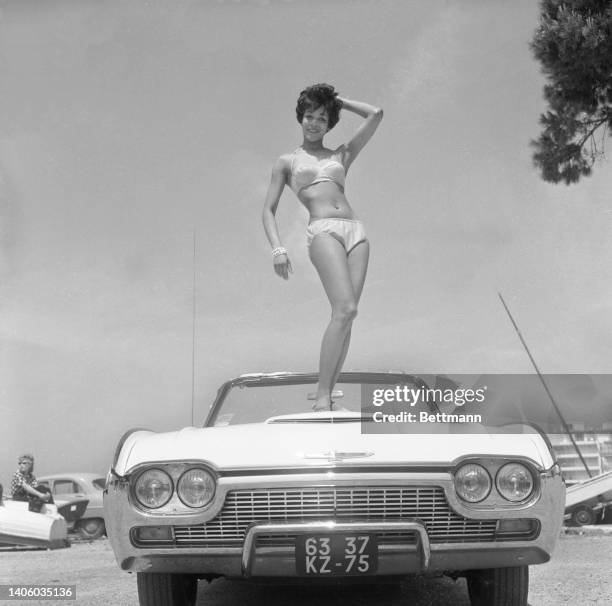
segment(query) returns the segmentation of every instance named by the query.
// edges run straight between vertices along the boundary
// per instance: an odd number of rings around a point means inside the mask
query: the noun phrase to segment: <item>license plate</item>
[[[297,574],[304,576],[365,575],[373,574],[377,571],[378,563],[378,548],[376,535],[368,534],[360,534],[350,535],[333,533],[328,535],[299,535],[296,539],[296,562]]]

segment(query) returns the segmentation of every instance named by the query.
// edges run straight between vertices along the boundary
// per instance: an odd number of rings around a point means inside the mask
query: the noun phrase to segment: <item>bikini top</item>
[[[290,188],[298,195],[304,189],[314,184],[326,181],[334,181],[342,191],[344,191],[346,172],[344,166],[338,161],[330,158],[326,158],[319,160],[305,153],[297,155],[301,148],[299,148],[292,154]]]

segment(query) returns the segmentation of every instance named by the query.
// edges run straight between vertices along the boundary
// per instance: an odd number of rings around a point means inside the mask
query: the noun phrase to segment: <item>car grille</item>
[[[450,508],[442,487],[374,487],[352,488],[333,487],[259,490],[236,490],[228,493],[223,508],[217,517],[200,525],[174,527],[175,545],[180,546],[240,546],[244,539],[247,527],[254,522],[294,523],[321,520],[377,522],[410,518],[417,518],[425,524],[431,542],[495,541],[496,520],[474,520],[461,517]],[[271,535],[259,537],[259,545],[282,546],[291,544],[296,535]],[[413,533],[400,533],[396,531],[379,534],[379,543],[390,544],[410,541]]]

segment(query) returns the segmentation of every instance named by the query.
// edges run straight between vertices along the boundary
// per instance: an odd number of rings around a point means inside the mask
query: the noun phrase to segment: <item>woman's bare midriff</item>
[[[336,183],[329,181],[324,181],[310,186],[301,192],[299,199],[309,212],[311,222],[318,219],[336,218],[349,219],[355,219],[356,217],[345,196]]]

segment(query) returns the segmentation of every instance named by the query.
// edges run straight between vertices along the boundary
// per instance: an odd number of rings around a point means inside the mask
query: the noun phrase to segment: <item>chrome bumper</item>
[[[414,532],[419,538],[422,566],[423,570],[427,570],[429,566],[431,551],[428,535],[425,526],[417,521],[375,523],[340,523],[331,521],[329,522],[315,522],[296,524],[256,524],[250,527],[247,532],[243,548],[242,559],[242,575],[246,577],[252,576],[254,564],[256,560],[256,551],[255,546],[258,535],[262,535],[294,533],[309,534],[332,533],[362,533],[398,531],[407,531]]]

